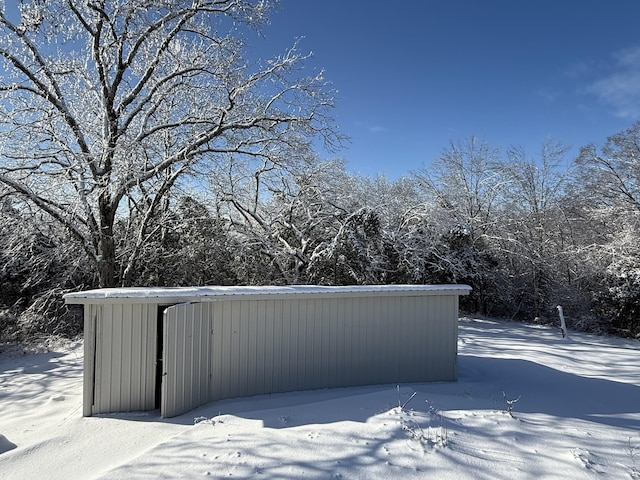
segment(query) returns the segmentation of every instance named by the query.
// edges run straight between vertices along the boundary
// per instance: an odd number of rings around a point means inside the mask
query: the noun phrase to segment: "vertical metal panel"
[[[156,320],[155,305],[141,304],[106,304],[91,306],[89,324],[89,339],[94,338],[93,381],[85,385],[85,402],[83,410],[86,415],[90,409],[91,414],[124,411],[145,410],[154,409],[155,361],[155,344]]]
[[[83,377],[83,416],[91,416],[93,412],[94,395],[95,375],[96,343],[96,330],[97,320],[101,306],[93,304],[83,305],[84,313],[84,354]]]
[[[299,305],[299,309],[297,321],[299,326],[299,336],[301,344],[304,349],[296,362],[302,367],[299,371],[298,383],[295,388],[297,389],[304,390],[312,388],[312,384],[314,375],[314,360],[315,340],[314,342],[315,330],[314,318],[315,310],[315,303],[313,299],[306,299]]]
[[[131,403],[135,410],[155,409],[156,375],[156,361],[158,357],[157,346],[157,340],[158,308],[156,304],[132,304],[132,326],[134,330],[132,338],[140,340],[132,343],[133,355],[131,365]]]
[[[210,344],[209,304],[197,304],[191,312],[188,312],[188,320],[186,323],[189,341],[186,342],[187,346],[191,343],[192,355],[185,349],[183,372],[184,370],[185,392],[193,392],[187,395],[188,401],[198,405],[206,403],[208,396],[209,384]]]
[[[169,417],[177,415],[208,402],[211,350],[211,310],[209,304],[181,304],[168,308],[164,311],[163,326],[163,365],[161,411],[162,416]]]
[[[274,391],[274,382],[275,378],[274,363],[274,358],[281,350],[274,340],[276,327],[274,314],[275,310],[275,302],[265,301],[263,300],[258,302],[260,310],[265,319],[261,323],[261,332],[262,338],[259,351],[262,359],[262,378],[259,387],[260,394]]]
[[[328,376],[328,385],[335,386],[339,385],[342,380],[340,364],[340,357],[339,353],[344,349],[344,336],[339,328],[345,324],[343,322],[339,322],[337,310],[337,299],[330,299],[326,302],[327,306],[327,318],[325,321],[330,325],[323,330],[328,334],[326,355],[328,356],[327,362]]]
[[[259,363],[257,357],[258,331],[257,325],[258,321],[257,312],[257,301],[251,301],[249,302],[242,302],[244,308],[246,305],[246,314],[242,316],[243,322],[246,326],[246,340],[244,356],[246,356],[246,389],[245,394],[250,395],[257,391],[257,372],[259,367]]]
[[[235,362],[233,360],[231,352],[233,351],[232,341],[234,328],[231,311],[232,303],[228,302],[220,302],[216,304],[216,313],[213,318],[214,325],[213,332],[220,332],[220,342],[223,348],[223,352],[222,361],[212,366],[212,380],[219,382],[220,386],[219,390],[220,394],[228,394],[231,390],[232,379],[230,374],[226,376],[216,375],[216,373],[222,371],[227,372],[231,372]],[[220,320],[225,318],[225,322]]]
[[[231,372],[232,377],[228,383],[229,392],[233,392],[231,396],[244,394],[246,362],[239,353],[245,348],[243,338],[246,334],[242,330],[242,325],[241,310],[242,302],[235,302],[230,305],[230,318],[232,327],[230,332],[231,336],[230,340],[231,348],[230,352]]]
[[[94,406],[94,413],[108,412],[112,410],[110,394],[111,390],[111,375],[114,352],[114,346],[119,348],[118,339],[113,339],[113,326],[114,322],[112,305],[103,305],[100,315],[97,320],[95,379]]]
[[[344,306],[336,305],[335,314],[342,328],[337,331],[343,334],[342,338],[337,341],[341,348],[337,353],[339,357],[339,361],[343,366],[337,381],[337,386],[348,385],[354,381],[353,374],[355,357],[354,352],[357,349],[355,344],[358,337],[357,332],[357,325],[355,325],[359,316],[357,309],[359,305],[355,298],[353,301],[349,302]]]
[[[228,342],[224,342],[224,323],[215,322],[215,318],[221,318],[224,314],[224,309],[225,303],[221,302],[216,302],[211,304],[211,363],[210,368],[211,374],[209,383],[211,391],[224,391],[225,387],[220,377],[214,375],[215,368],[229,368],[224,364],[228,359],[229,354],[227,350],[228,346]]]
[[[285,316],[285,303],[281,301],[274,301],[274,333],[273,342],[274,353],[273,357],[274,363],[274,378],[273,391],[278,392],[283,390],[290,380],[290,329],[290,318]]]
[[[300,358],[304,358],[305,353],[304,336],[304,332],[300,331],[299,313],[301,300],[296,299],[290,302],[286,302],[284,307],[287,311],[290,329],[289,358],[290,376],[289,381],[285,386],[286,389],[300,385],[302,379],[304,375],[304,365],[300,362]]]
[[[282,328],[281,332],[282,344],[282,350],[283,354],[281,358],[280,368],[283,371],[282,380],[279,390],[285,389],[290,385],[295,383],[297,376],[297,368],[296,361],[298,353],[298,335],[297,322],[294,321],[296,314],[293,313],[294,302],[279,302],[282,314]]]

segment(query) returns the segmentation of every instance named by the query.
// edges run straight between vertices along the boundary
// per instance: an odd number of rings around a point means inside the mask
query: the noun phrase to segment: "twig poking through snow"
[[[405,406],[416,396],[417,392],[414,392],[409,398],[406,402],[404,402],[400,408],[402,409],[400,410],[404,410]]]
[[[397,388],[398,402],[398,407],[400,411],[404,410],[405,406],[416,396],[417,392],[414,392],[405,402],[401,404],[400,393],[400,389],[398,384],[396,387]]]
[[[512,418],[516,418],[513,414],[513,408],[515,403],[517,403],[521,397],[522,396],[518,396],[516,399],[508,400],[504,389],[501,389],[503,397],[504,400],[507,407],[507,412]]]
[[[445,447],[448,443],[448,432],[443,413],[432,405],[427,399],[425,401],[429,408],[427,414],[428,423],[425,431],[417,420],[401,417],[401,429],[412,439],[426,445]],[[438,427],[431,424],[440,419]],[[405,404],[415,397],[417,393],[414,393]]]

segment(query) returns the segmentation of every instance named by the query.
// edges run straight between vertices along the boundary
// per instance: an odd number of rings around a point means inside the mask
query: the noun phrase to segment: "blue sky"
[[[259,41],[259,50],[279,54],[298,37],[302,37],[301,50],[314,52],[308,67],[323,70],[339,93],[339,104],[334,116],[343,133],[351,137],[350,146],[336,156],[345,158],[350,172],[396,178],[428,164],[452,142],[464,141],[474,135],[503,150],[514,145],[522,146],[534,158],[546,136],[560,140],[573,147],[570,156],[576,155],[578,148],[589,143],[602,144],[608,136],[626,128],[640,118],[640,0],[406,0],[399,2],[372,0],[281,0],[281,6]]]

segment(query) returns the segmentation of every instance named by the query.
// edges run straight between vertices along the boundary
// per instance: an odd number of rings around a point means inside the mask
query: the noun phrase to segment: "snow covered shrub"
[[[30,340],[41,335],[55,335],[70,338],[74,337],[83,332],[83,312],[81,306],[65,306],[62,296],[69,291],[58,288],[53,288],[36,296],[34,300],[27,309],[22,312],[18,318],[19,336],[24,340]]]
[[[134,268],[121,271],[130,271],[122,281],[133,286],[164,286],[219,285],[235,284],[239,281],[231,271],[233,255],[238,253],[238,249],[233,248],[228,233],[228,222],[218,218],[211,212],[206,203],[190,196],[183,196],[177,200],[176,205],[170,205],[155,222],[156,226],[148,235],[144,245],[140,247],[137,260],[132,264]],[[131,249],[134,240],[128,237],[129,229],[125,223],[131,223],[133,219],[127,219],[117,230],[123,252]]]
[[[468,225],[458,223],[451,226],[441,234],[439,239],[434,271],[437,283],[447,283],[466,284],[472,286],[472,291],[469,296],[461,297],[461,309],[475,313],[488,314],[500,310],[501,294],[498,286],[503,276],[498,260],[483,237],[476,237]]]
[[[640,268],[634,266],[619,271],[613,266],[608,269],[606,280],[609,286],[594,294],[594,307],[605,325],[616,334],[635,337],[640,336]]]
[[[91,277],[88,273],[86,258],[77,246],[70,239],[68,233],[42,215],[32,215],[24,205],[12,203],[6,199],[0,210],[0,335],[6,338],[27,341],[38,335],[55,333],[66,336],[75,336],[81,331],[82,323],[69,316],[61,298],[62,293],[83,285],[91,285]]]
[[[371,284],[381,283],[381,275],[384,268],[384,261],[381,222],[377,213],[368,208],[361,208],[342,219],[341,224],[333,237],[321,242],[310,257],[306,272],[309,280],[313,283],[336,285]]]
[[[5,341],[9,341],[14,339],[18,321],[17,310],[15,305],[10,308],[6,308],[0,309],[0,343]]]

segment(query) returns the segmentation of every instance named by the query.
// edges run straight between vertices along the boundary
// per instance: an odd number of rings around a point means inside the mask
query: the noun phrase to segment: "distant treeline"
[[[294,168],[255,169],[242,175],[225,175],[225,170],[175,188],[151,209],[152,198],[145,198],[143,190],[137,191],[117,213],[112,241],[116,249],[113,285],[138,286],[318,284],[328,285],[465,283],[473,287],[473,294],[460,300],[467,312],[532,322],[557,322],[556,305],[562,305],[570,328],[638,337],[640,329],[640,121],[598,146],[585,146],[576,158],[567,158],[567,149],[559,142],[545,141],[538,152],[525,152],[522,148],[495,149],[476,137],[450,145],[429,166],[397,180],[357,176],[346,172],[343,162],[310,159]],[[75,335],[83,327],[76,311],[69,313],[60,300],[63,292],[100,286],[100,274],[74,232],[6,187],[0,194],[0,336],[4,339],[27,339],[40,334]]]

